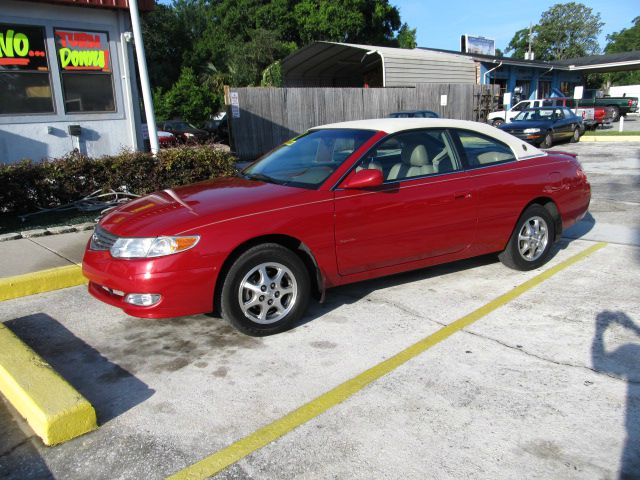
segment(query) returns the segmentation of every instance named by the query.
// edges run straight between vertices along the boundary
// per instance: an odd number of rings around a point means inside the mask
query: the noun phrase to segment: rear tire
[[[525,271],[535,269],[547,262],[555,235],[555,224],[552,216],[546,208],[538,204],[534,204],[525,209],[518,221],[504,251],[498,255],[501,262],[508,267],[516,270]]]
[[[505,120],[501,119],[502,118],[497,118],[492,121],[492,125],[495,127],[499,127],[501,125],[505,123]]]
[[[619,120],[620,118],[620,111],[619,107],[615,106],[611,106],[612,110],[612,122],[615,122]]]
[[[580,136],[580,131],[579,127],[576,127],[573,132],[572,136],[570,140],[571,143],[575,143],[579,142]]]
[[[288,329],[305,314],[310,296],[310,282],[308,270],[298,255],[279,244],[268,243],[253,247],[245,252],[233,263],[224,279],[219,299],[221,316],[238,330],[250,336],[265,336],[281,332]]]

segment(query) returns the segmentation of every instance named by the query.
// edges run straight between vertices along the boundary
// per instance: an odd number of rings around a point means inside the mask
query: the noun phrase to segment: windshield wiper
[[[242,175],[246,178],[251,180],[255,180],[282,185],[286,185],[287,182],[271,177],[262,173],[243,173]]]

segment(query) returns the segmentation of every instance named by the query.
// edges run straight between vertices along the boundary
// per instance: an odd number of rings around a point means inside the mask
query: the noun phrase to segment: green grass
[[[626,131],[620,132],[617,130],[597,130],[595,131],[589,131],[585,132],[584,136],[640,136],[640,131]]]

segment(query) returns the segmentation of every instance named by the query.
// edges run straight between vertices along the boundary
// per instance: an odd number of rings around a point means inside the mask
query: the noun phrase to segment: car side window
[[[514,111],[521,111],[527,108],[526,102],[521,102],[517,104],[511,109]]]
[[[462,170],[462,166],[448,133],[443,129],[430,129],[425,130],[406,132],[394,136],[380,143],[372,153],[362,160],[356,165],[356,170],[367,169],[376,169],[381,170],[386,183],[430,175],[437,175]]]
[[[467,161],[468,168],[477,168],[517,160],[512,151],[507,145],[492,138],[479,133],[465,130],[455,130],[459,140]]]

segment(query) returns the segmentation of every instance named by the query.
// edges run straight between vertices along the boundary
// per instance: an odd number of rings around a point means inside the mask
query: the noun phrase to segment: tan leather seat
[[[382,165],[376,161],[375,160],[371,160],[365,165],[367,166],[359,165],[357,166],[355,170],[356,172],[360,171],[364,169],[374,169],[378,170],[382,172],[383,170]]]
[[[429,161],[428,155],[425,146],[421,144],[415,145],[407,145],[402,149],[401,156],[402,162],[396,163],[389,172],[386,180],[397,180],[411,177],[415,177],[435,173],[434,167]]]

